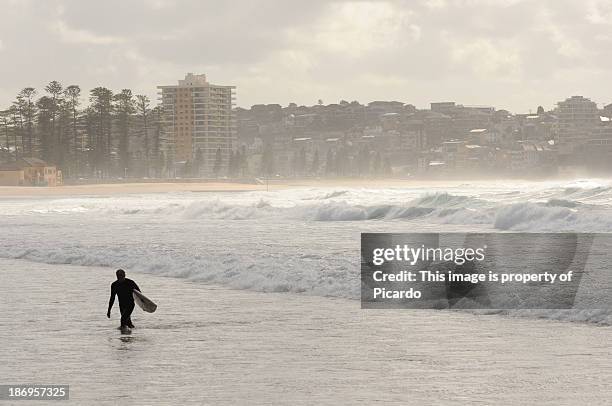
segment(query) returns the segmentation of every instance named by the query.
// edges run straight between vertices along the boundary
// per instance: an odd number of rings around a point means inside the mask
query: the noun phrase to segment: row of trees
[[[34,88],[28,87],[21,90],[10,107],[0,111],[0,146],[15,158],[34,156],[55,164],[68,177],[87,176],[159,176],[165,164],[165,158],[160,151],[161,121],[161,111],[159,107],[151,108],[149,98],[144,95],[133,95],[131,89],[124,89],[117,93],[105,87],[96,87],[89,92],[87,105],[82,106],[82,91],[78,85],[63,86],[59,81],[51,81],[41,94]]]
[[[170,157],[164,156],[161,146],[162,130],[162,112],[160,106],[152,108],[149,98],[144,95],[134,95],[130,89],[124,89],[117,93],[105,87],[95,87],[85,96],[78,85],[63,86],[59,81],[52,81],[39,93],[36,89],[29,87],[22,89],[8,108],[0,111],[0,151],[16,159],[20,157],[38,157],[57,166],[67,178],[88,177],[160,177],[166,175],[201,176],[205,164],[204,155],[201,150],[196,151],[193,161],[186,162],[182,173],[176,173]],[[335,150],[328,150],[326,156],[320,158],[318,150],[308,157],[303,147],[294,153],[289,170],[294,176],[376,176],[390,173],[389,159],[383,159],[380,153],[365,148],[355,151],[342,147]],[[216,176],[244,177],[249,175],[247,152],[244,147],[232,152],[228,159],[222,159],[221,149],[217,150],[212,170]],[[252,172],[265,176],[276,176],[277,168],[272,143],[266,142],[263,148],[260,165]]]

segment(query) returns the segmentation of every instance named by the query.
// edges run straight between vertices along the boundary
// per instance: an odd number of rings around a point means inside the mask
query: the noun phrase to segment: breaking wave
[[[330,259],[329,255],[304,254],[290,260],[273,254],[263,254],[255,258],[236,252],[226,253],[222,256],[208,255],[183,255],[179,252],[167,251],[153,254],[147,250],[133,249],[129,250],[106,249],[92,250],[88,247],[74,246],[63,250],[27,249],[11,253],[0,250],[1,257],[53,264],[66,264],[86,266],[117,267],[119,263],[125,268],[133,271],[227,286],[231,288],[253,290],[262,292],[293,293],[327,297],[337,297],[356,300],[360,299],[359,264],[350,259],[336,258]],[[612,309],[592,309],[494,310],[456,310],[482,314],[495,314],[516,317],[539,318],[559,321],[589,323],[608,326],[612,325]]]
[[[414,231],[424,225],[441,231],[456,225],[462,230],[513,231],[569,231],[602,232],[612,231],[612,187],[581,185],[521,191],[514,185],[494,190],[477,190],[476,186],[430,193],[401,190],[316,190],[234,195],[214,194],[213,198],[189,195],[130,197],[0,202],[0,225],[5,233],[0,233],[0,257],[19,259],[48,263],[127,268],[131,270],[266,292],[286,292],[359,299],[359,264],[354,254],[358,249],[358,232],[395,230]],[[537,311],[495,311],[500,314],[612,325],[612,312],[599,310],[541,310]],[[257,240],[263,235],[269,236],[265,243]],[[287,228],[282,234],[277,228]]]
[[[412,220],[421,219],[436,224],[490,225],[494,229],[506,231],[564,231],[605,232],[612,231],[612,216],[607,208],[584,204],[576,201],[559,199],[550,199],[544,202],[493,203],[469,196],[458,196],[446,193],[441,193],[421,197],[403,204],[376,204],[370,205],[356,204],[342,200],[326,201],[296,205],[288,207],[278,207],[264,200],[248,205],[227,203],[220,201],[198,201],[186,206],[174,206],[157,210],[156,213],[196,221],[206,219],[239,220],[251,220],[269,218],[327,222],[381,220]],[[124,214],[140,213],[136,211],[123,211]]]

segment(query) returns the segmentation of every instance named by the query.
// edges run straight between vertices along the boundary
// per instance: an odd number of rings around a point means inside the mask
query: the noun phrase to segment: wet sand
[[[120,335],[117,306],[110,321],[105,317],[110,284],[115,277],[112,269],[59,265],[48,265],[16,260],[0,260],[1,293],[0,340],[3,351],[0,374],[2,384],[70,384],[70,404],[147,405],[189,404],[372,404],[377,402],[402,405],[443,404],[608,404],[612,395],[612,328],[593,325],[433,311],[383,310],[361,310],[357,301],[277,293],[262,293],[229,289],[178,279],[127,272],[159,306],[157,313],[146,314],[136,308],[133,318],[137,328],[129,335]],[[18,401],[17,405],[42,405],[43,401]]]

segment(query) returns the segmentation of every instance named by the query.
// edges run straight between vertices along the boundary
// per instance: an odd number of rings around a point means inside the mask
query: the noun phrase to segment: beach
[[[53,187],[40,187],[0,186],[0,197],[46,197],[69,196],[104,195],[117,195],[151,193],[188,192],[221,192],[244,191],[266,190],[266,185],[257,184],[226,182],[204,182],[200,183],[162,182],[150,182],[148,183],[109,183],[73,185],[68,185]]]
[[[440,187],[455,187],[466,183],[466,180],[429,180],[407,179],[303,179],[273,179],[267,180],[262,178],[251,183],[241,182],[218,181],[202,182],[183,182],[176,180],[169,182],[160,181],[113,183],[98,183],[71,185],[49,187],[0,186],[0,197],[50,197],[73,196],[86,196],[90,195],[103,196],[135,194],[190,192],[240,192],[278,190],[297,188],[402,188],[410,187],[419,188],[434,185]],[[489,181],[479,181],[480,183],[494,185],[500,182],[491,180]]]
[[[356,300],[284,293],[267,293],[230,289],[218,285],[127,271],[144,293],[159,303],[158,311],[149,315],[136,308],[133,318],[136,327],[130,336],[118,332],[118,308],[113,309],[112,320],[105,318],[110,283],[114,280],[114,268],[44,264],[4,258],[0,263],[3,284],[0,338],[4,356],[0,368],[3,384],[70,384],[70,404],[133,404],[137,405],[202,404],[369,404],[376,402],[392,404],[608,404],[612,395],[611,328],[588,324],[427,310],[362,310]],[[19,401],[18,405],[38,405],[44,402]]]

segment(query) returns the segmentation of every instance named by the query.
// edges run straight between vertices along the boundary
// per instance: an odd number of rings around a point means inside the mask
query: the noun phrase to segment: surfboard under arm
[[[152,301],[140,292],[134,289],[133,293],[133,297],[135,302],[143,311],[151,313],[155,312],[157,308],[157,305]]]

